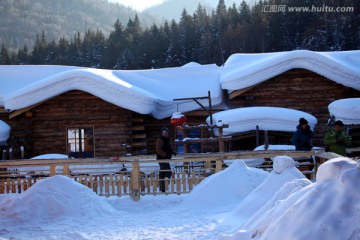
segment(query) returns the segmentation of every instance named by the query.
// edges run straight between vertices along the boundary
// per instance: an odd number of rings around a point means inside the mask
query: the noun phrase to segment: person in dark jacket
[[[156,141],[156,152],[157,158],[158,160],[163,159],[171,159],[172,155],[176,156],[176,154],[173,150],[170,144],[169,132],[168,128],[163,127],[161,130],[161,135]],[[159,177],[159,184],[160,190],[161,192],[165,192],[165,178],[166,178],[170,179],[172,174],[171,168],[169,162],[164,162],[166,163],[159,163],[160,168]]]
[[[299,126],[298,124],[297,129],[294,133],[292,137],[292,144],[295,145],[296,150],[299,151],[309,151],[312,149],[312,145],[313,131],[311,130],[307,120],[303,118],[300,118],[299,121]]]

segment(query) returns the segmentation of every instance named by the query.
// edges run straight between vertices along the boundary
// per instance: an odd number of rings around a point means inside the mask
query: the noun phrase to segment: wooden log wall
[[[160,131],[162,127],[166,127],[169,129],[171,138],[174,142],[176,135],[175,127],[170,124],[172,118],[167,118],[159,120],[152,117],[153,116],[145,115],[144,118],[144,122],[146,131],[148,152],[150,154],[155,154],[155,146],[156,138],[160,136]],[[208,117],[208,113],[204,111],[193,111],[185,114],[188,120],[188,125],[198,125],[206,123],[206,118]],[[213,147],[212,143],[204,144],[204,148],[208,151],[217,151]],[[175,149],[175,144],[171,146]],[[174,112],[176,111],[174,108]]]
[[[67,127],[94,127],[93,133],[95,150],[95,157],[116,156],[122,155],[122,144],[126,144],[131,143],[131,139],[132,131],[131,127],[132,123],[131,120],[133,112],[119,107],[105,101],[88,93],[80,91],[70,91],[53,98],[29,110],[31,114],[21,114],[11,119],[4,113],[0,115],[0,118],[11,126],[11,135],[8,144],[15,150],[14,157],[20,158],[19,153],[19,149],[22,144],[25,148],[26,158],[30,158],[42,154],[54,153],[67,154]]]
[[[167,118],[159,120],[149,115],[142,115],[109,103],[91,94],[81,91],[70,91],[53,98],[33,108],[28,111],[10,119],[8,113],[0,113],[0,119],[3,120],[11,126],[11,134],[8,143],[8,148],[13,147],[13,158],[20,158],[20,146],[25,146],[25,158],[30,158],[38,155],[52,153],[68,154],[67,149],[67,127],[93,127],[95,153],[95,157],[101,157],[122,156],[124,152],[124,145],[126,148],[126,153],[137,154],[151,154],[155,153],[155,143],[156,139],[160,134],[161,127],[165,126],[169,128],[171,135],[174,140],[175,129],[170,123],[170,118]],[[189,116],[189,124],[204,124],[208,113],[201,111],[193,116]],[[10,159],[8,155],[6,159]]]
[[[258,106],[266,106],[290,108],[306,112],[316,117],[318,122],[315,128],[314,145],[319,146],[324,146],[323,138],[327,130],[327,123],[329,116],[328,105],[332,102],[339,99],[360,97],[360,91],[344,86],[308,70],[302,69],[293,69],[259,84],[235,97],[229,100],[229,102],[232,108]],[[294,126],[294,131],[296,130],[296,126]]]

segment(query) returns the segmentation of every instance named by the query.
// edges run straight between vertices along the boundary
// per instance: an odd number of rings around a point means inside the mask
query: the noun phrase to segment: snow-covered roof
[[[47,65],[39,66],[24,65],[10,66],[4,65],[0,66],[0,106],[10,112],[34,105],[71,90],[79,90],[87,92],[115,105],[143,114],[151,114],[158,119],[169,117],[176,111],[185,112],[196,110],[200,108],[198,104],[191,100],[185,101],[172,101],[177,98],[190,98],[207,96],[209,90],[211,94],[211,101],[213,106],[223,106],[222,90],[237,90],[252,86],[294,68],[304,68],[324,76],[336,82],[355,89],[360,90],[360,51],[328,52],[314,52],[302,50],[286,52],[254,54],[234,54],[228,59],[223,67],[219,67],[214,64],[202,65],[192,62],[180,67],[144,70],[108,70],[78,67],[62,66],[51,66]],[[204,106],[208,106],[208,99],[199,100]]]
[[[299,119],[304,118],[308,121],[310,128],[313,129],[317,123],[317,119],[313,115],[297,110],[284,108],[274,107],[247,107],[243,108],[240,108],[222,111],[217,113],[213,114],[213,120],[214,124],[219,125],[228,124],[229,127],[223,129],[223,135],[229,135],[256,130],[256,126],[258,126],[260,130],[279,131],[288,132],[294,132],[299,124]],[[209,123],[211,118],[209,116],[206,121]]]
[[[330,115],[335,116],[335,120],[340,120],[346,125],[360,124],[360,98],[349,98],[347,99],[343,99],[335,101],[329,104],[328,108],[330,113]]]
[[[2,76],[0,83],[3,86],[0,91],[0,104],[8,111],[18,110],[33,105],[71,90],[81,90],[92,94],[104,100],[124,108],[143,114],[151,114],[157,118],[161,118],[168,117],[177,110],[177,105],[179,105],[179,111],[185,112],[199,109],[199,105],[192,101],[180,102],[172,100],[175,98],[186,98],[207,96],[209,90],[211,93],[211,101],[214,106],[222,104],[222,92],[219,81],[219,69],[215,64],[207,65],[199,65],[191,64],[183,67],[146,70],[107,70],[75,67],[53,66],[0,66],[0,72]],[[200,101],[206,106],[208,101]]]
[[[360,90],[360,51],[324,52],[316,52],[305,50],[296,50],[294,51],[270,53],[248,54],[234,54],[230,56],[221,69],[221,82],[222,88],[230,91],[242,89],[255,85],[285,72],[291,69],[299,68],[309,70],[325,77],[335,82],[355,89]]]

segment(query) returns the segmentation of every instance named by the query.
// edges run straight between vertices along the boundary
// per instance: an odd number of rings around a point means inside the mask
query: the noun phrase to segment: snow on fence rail
[[[271,158],[284,155],[292,157],[295,159],[310,160],[303,162],[298,162],[297,166],[304,174],[310,178],[314,178],[317,169],[317,165],[314,159],[320,156],[321,150],[302,152],[298,151],[276,150],[269,150],[265,151],[240,151],[220,153],[183,154],[170,160],[156,160],[154,155],[122,157],[114,159],[78,159],[24,160],[0,161],[0,194],[5,193],[20,193],[25,191],[39,180],[43,178],[60,174],[66,175],[88,187],[98,194],[104,196],[117,196],[130,195],[137,201],[141,195],[149,194],[181,194],[190,192],[193,188],[209,175],[220,171],[234,160],[243,159],[264,159],[263,163],[255,167],[261,168],[268,171],[272,170]],[[170,162],[172,169],[172,178],[165,180],[159,179],[159,162]],[[158,188],[160,181],[164,181],[166,190],[165,193],[161,192]]]

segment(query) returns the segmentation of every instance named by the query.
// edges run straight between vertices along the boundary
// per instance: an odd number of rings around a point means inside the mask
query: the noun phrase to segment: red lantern
[[[185,122],[186,124],[187,120],[186,116],[180,113],[181,112],[176,112],[172,115],[171,120],[171,124],[174,126],[182,126]]]

